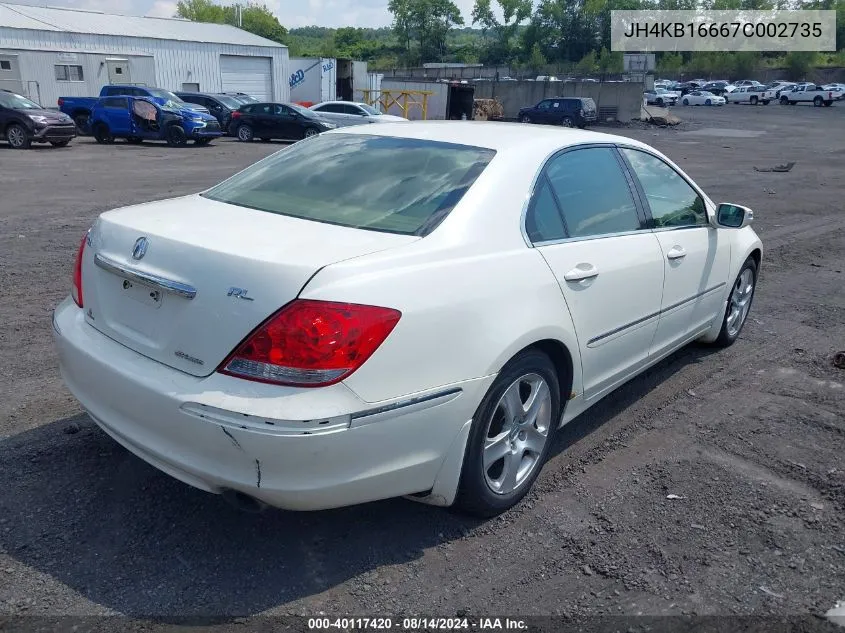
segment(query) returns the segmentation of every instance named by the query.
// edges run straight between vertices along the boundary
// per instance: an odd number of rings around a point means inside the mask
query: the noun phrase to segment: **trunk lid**
[[[110,338],[151,359],[196,376],[208,376],[255,327],[296,296],[318,269],[337,262],[410,243],[421,238],[337,226],[239,207],[195,195],[116,210],[102,214],[93,229],[83,265],[84,307],[88,323]],[[146,239],[145,253],[136,244],[142,238]]]

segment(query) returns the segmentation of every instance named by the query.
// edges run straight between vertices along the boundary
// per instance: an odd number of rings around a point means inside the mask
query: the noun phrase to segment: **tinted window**
[[[344,110],[342,105],[338,104],[327,104],[318,108],[318,111],[322,112],[333,113],[342,113]]]
[[[656,227],[674,227],[708,225],[704,201],[695,190],[673,169],[661,160],[644,152],[628,149],[621,150],[629,161],[644,190]]]
[[[552,194],[547,180],[543,177],[539,184],[526,217],[526,231],[530,240],[534,242],[540,242],[561,239],[567,236],[558,206]]]
[[[552,102],[551,100],[544,100],[537,105],[537,109],[540,110],[545,110],[550,109]]]
[[[350,227],[412,235],[424,235],[434,228],[460,200],[495,155],[493,150],[424,140],[348,134],[334,134],[299,142],[259,162],[202,195],[212,199],[263,211]]]
[[[359,107],[354,105],[348,104],[344,104],[342,107],[345,114],[357,115],[359,116],[364,114]]]
[[[111,108],[128,108],[128,99],[125,97],[112,97],[103,99],[102,104],[104,107]]]
[[[560,204],[570,237],[584,237],[636,230],[641,227],[635,205],[626,179],[613,150],[609,148],[589,148],[567,152],[552,160],[547,168],[547,174],[555,194]]]

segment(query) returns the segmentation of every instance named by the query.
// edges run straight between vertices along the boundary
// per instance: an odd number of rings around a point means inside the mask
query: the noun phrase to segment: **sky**
[[[281,24],[287,28],[293,28],[313,25],[331,27],[353,26],[358,27],[378,27],[390,25],[392,17],[387,8],[388,0],[264,0],[264,4],[277,16]],[[162,17],[173,17],[176,12],[176,0],[6,0],[20,4],[72,8],[102,11],[108,13]],[[470,23],[473,0],[454,0],[461,10],[466,24]],[[231,4],[233,1],[221,4]]]

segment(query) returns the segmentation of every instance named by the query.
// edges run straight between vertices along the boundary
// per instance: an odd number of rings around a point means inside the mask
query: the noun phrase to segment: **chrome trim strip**
[[[456,396],[462,392],[462,388],[453,388],[409,399],[380,407],[362,411],[352,414],[352,420],[355,420],[388,412],[438,399],[444,398],[448,396]]]
[[[689,302],[699,298],[723,287],[727,284],[722,282],[691,297],[678,302],[669,306],[665,308],[661,309],[661,314],[668,312],[677,308]]]
[[[613,335],[656,317],[660,316],[661,312],[657,311],[614,329],[591,339],[586,343],[589,346]]]
[[[727,283],[723,282],[690,297],[685,299],[660,310],[609,331],[591,339],[587,342],[587,346],[591,345],[625,330],[640,324],[657,316],[660,316],[712,292],[724,287]]]
[[[573,242],[589,241],[598,239],[602,239],[626,236],[640,234],[648,234],[652,231],[646,228],[635,229],[635,230],[613,233],[585,236],[563,238],[556,240],[551,240],[533,243],[533,246],[537,248],[541,247]]]
[[[95,256],[95,262],[98,267],[108,271],[138,282],[155,286],[161,288],[165,291],[188,299],[192,299],[196,296],[197,290],[188,284],[179,281],[168,279],[149,273],[135,269],[105,257],[98,253]]]

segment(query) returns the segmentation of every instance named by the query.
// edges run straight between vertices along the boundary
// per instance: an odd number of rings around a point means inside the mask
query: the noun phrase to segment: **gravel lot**
[[[176,150],[156,145],[101,147],[81,138],[66,149],[0,150],[0,523],[0,616],[126,614],[134,617],[217,616],[240,618],[263,614],[475,614],[656,615],[669,614],[752,615],[823,614],[845,595],[845,371],[832,367],[832,353],[845,347],[845,103],[832,108],[727,106],[722,108],[677,108],[686,121],[677,129],[633,127],[615,130],[656,146],[685,168],[716,200],[751,205],[765,247],[762,276],[748,324],[735,346],[719,352],[691,345],[621,389],[565,429],[533,492],[517,509],[485,523],[400,499],[322,513],[242,513],[151,468],[110,440],[84,414],[60,382],[51,340],[50,311],[69,291],[72,262],[81,235],[99,212],[121,205],[186,194],[205,187],[281,147],[221,140],[209,147]],[[796,161],[790,173],[760,173],[753,169]]]

